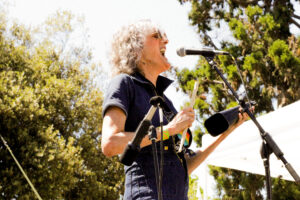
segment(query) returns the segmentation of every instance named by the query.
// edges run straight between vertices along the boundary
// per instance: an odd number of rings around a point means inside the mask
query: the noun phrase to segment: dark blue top
[[[123,110],[126,116],[125,129],[126,132],[134,132],[149,110],[151,106],[149,102],[152,97],[158,95],[163,97],[165,102],[164,111],[164,125],[166,125],[174,116],[177,112],[172,103],[163,93],[165,90],[173,81],[161,76],[158,77],[156,87],[152,83],[139,73],[132,74],[134,75],[121,74],[113,78],[110,84],[104,99],[103,108],[103,117],[110,106],[115,106]],[[155,179],[152,149],[151,145],[141,148],[141,151],[136,159],[131,166],[125,166],[125,190],[124,199],[157,199],[157,192]],[[174,138],[170,136],[170,139],[164,141],[164,160],[163,181],[163,185],[162,189],[163,193],[163,199],[182,200],[187,199],[188,183],[188,178],[185,160],[182,155],[177,154],[174,147]],[[160,125],[159,120],[158,109],[152,119],[152,123],[156,128]],[[159,160],[160,158],[160,146],[158,141],[157,145]]]

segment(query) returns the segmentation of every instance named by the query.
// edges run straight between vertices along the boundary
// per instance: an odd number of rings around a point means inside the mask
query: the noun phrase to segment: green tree
[[[192,0],[190,1],[192,8],[188,16],[192,25],[196,27],[204,45],[215,48],[219,46],[230,53],[236,60],[242,72],[242,77],[245,82],[249,97],[257,102],[255,110],[258,115],[272,111],[277,107],[281,107],[300,99],[300,37],[292,34],[290,30],[291,25],[300,28],[298,21],[300,17],[296,15],[292,2],[288,0],[252,0],[246,1]],[[197,118],[202,125],[204,120],[214,113],[238,105],[217,74],[201,56],[195,70],[184,69],[177,72],[180,87],[184,92],[188,93],[193,89],[194,79],[200,79],[200,85],[198,93],[201,98],[197,99],[195,106],[199,114]],[[260,176],[228,169],[211,167],[211,173],[216,179],[219,197],[226,199],[262,199],[262,189],[264,185],[264,179]],[[242,84],[235,64],[230,56],[217,56],[215,60],[229,82],[242,98],[245,97],[244,88]],[[299,198],[300,187],[282,180],[273,180],[273,196],[277,199],[287,199],[286,193],[290,198],[299,195],[295,199]],[[213,41],[210,35],[215,29],[229,27],[231,35],[224,41]],[[195,141],[201,146],[201,137],[207,131],[201,126],[195,132]],[[279,187],[284,185],[285,193]],[[180,0],[181,4],[187,2]],[[281,191],[281,195],[275,197]]]
[[[197,183],[199,179],[197,176],[190,176],[189,179],[189,187],[188,196],[189,200],[197,200]]]
[[[42,25],[35,29],[31,29],[12,21],[7,21],[4,10],[0,9],[0,133],[5,139],[34,185],[43,199],[118,199],[123,189],[123,167],[117,162],[116,158],[108,159],[101,152],[101,119],[102,93],[92,80],[99,74],[99,65],[92,62],[92,55],[89,48],[85,45],[85,41],[81,44],[72,42],[73,33],[78,30],[83,23],[82,19],[78,19],[69,12],[61,11],[52,16]],[[0,146],[0,199],[36,199],[33,192],[5,147],[1,141]]]

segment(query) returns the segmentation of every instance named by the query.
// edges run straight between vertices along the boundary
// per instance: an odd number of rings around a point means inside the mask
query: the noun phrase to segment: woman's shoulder
[[[122,74],[115,75],[114,78],[113,76],[111,80],[113,81],[114,80],[124,80],[131,79],[131,76],[130,75],[125,73],[120,73]]]
[[[111,86],[112,84],[115,85],[121,85],[126,84],[126,85],[131,83],[132,81],[132,77],[130,75],[123,73],[121,74],[119,74],[113,77],[110,82]]]

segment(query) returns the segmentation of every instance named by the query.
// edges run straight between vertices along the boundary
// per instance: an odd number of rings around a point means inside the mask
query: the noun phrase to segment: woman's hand
[[[241,107],[240,106],[239,119],[237,123],[236,123],[232,126],[232,130],[236,128],[246,121],[247,119],[248,121],[249,117],[247,113],[246,112],[242,112],[243,108]],[[254,106],[250,108],[250,110],[253,114],[254,111]]]
[[[166,127],[168,130],[170,135],[174,135],[179,133],[183,131],[185,129],[191,127],[195,119],[195,113],[192,107],[188,107],[177,113],[177,114],[173,119]]]
[[[187,161],[187,163],[188,173],[190,174],[208,157],[223,140],[236,128],[249,118],[248,114],[245,112],[241,113],[239,113],[239,118],[238,122],[231,126],[224,132],[211,144],[205,149],[203,150],[198,149],[195,153],[196,153],[195,156],[191,157],[186,157]],[[253,107],[249,110],[252,112],[254,111],[254,107]],[[242,112],[242,108],[240,108],[240,112]]]

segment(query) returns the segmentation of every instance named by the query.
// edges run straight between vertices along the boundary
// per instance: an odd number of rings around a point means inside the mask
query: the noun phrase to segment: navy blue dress
[[[155,87],[152,83],[139,73],[132,74],[134,75],[121,74],[113,78],[106,93],[103,105],[103,117],[109,107],[114,106],[118,107],[123,110],[126,116],[125,129],[126,132],[134,132],[150,108],[151,106],[149,102],[152,97],[158,95],[163,97],[166,103],[164,111],[164,125],[166,125],[174,116],[177,112],[172,103],[163,93],[168,86],[173,82],[163,76],[159,76]],[[125,166],[125,190],[124,199],[129,200],[150,200],[157,199],[157,189],[155,177],[154,165],[151,145],[141,148],[141,151],[136,159],[131,166]],[[188,186],[189,183],[186,164],[183,154],[177,154],[175,150],[175,141],[174,137],[171,137],[163,142],[164,148],[164,158],[162,191],[164,200],[187,200]],[[158,111],[153,115],[152,124],[157,128],[160,125]],[[160,161],[160,142],[157,142],[158,158]]]

